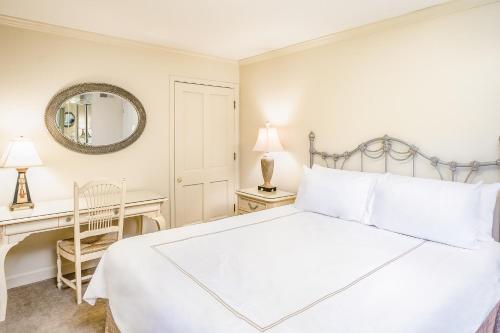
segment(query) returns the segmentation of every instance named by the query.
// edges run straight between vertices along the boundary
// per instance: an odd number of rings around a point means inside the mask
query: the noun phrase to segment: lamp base
[[[27,168],[17,168],[18,174],[17,182],[13,201],[9,208],[12,211],[17,210],[30,209],[34,208],[34,204],[31,200],[29,189],[26,176]]]
[[[34,203],[30,202],[32,203],[23,203],[15,204],[13,203],[9,205],[10,212],[11,211],[24,210],[29,209],[33,209],[34,207]]]
[[[259,185],[258,188],[259,191],[272,192],[276,192],[277,188],[276,186],[270,186],[270,187],[263,185]]]
[[[274,192],[277,190],[276,186],[271,185],[270,181],[272,177],[274,168],[274,161],[272,157],[267,155],[265,155],[261,160],[261,168],[264,181],[263,185],[258,186],[258,190],[261,191],[270,192]]]

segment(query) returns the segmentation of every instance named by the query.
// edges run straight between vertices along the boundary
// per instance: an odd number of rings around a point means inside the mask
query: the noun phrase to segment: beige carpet
[[[8,292],[8,304],[6,321],[0,324],[0,333],[12,333],[49,332],[54,333],[65,332],[104,332],[106,307],[104,301],[99,301],[95,306],[91,306],[84,302],[79,307],[76,303],[74,290],[69,288],[57,289],[55,279],[53,279],[11,289]]]

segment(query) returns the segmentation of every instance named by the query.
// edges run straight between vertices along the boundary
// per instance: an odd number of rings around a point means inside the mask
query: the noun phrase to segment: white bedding
[[[252,332],[475,332],[492,308],[500,299],[500,243],[481,242],[479,250],[466,250],[402,235],[353,222],[349,222],[313,213],[301,212],[290,205],[252,214],[243,215],[210,223],[169,230],[123,240],[113,245],[101,260],[84,297],[92,305],[97,298],[107,298],[116,323],[122,332],[166,332],[170,333],[209,332],[219,333]]]

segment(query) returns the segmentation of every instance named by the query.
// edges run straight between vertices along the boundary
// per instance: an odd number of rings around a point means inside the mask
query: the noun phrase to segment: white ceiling
[[[71,28],[171,47],[231,59],[241,59],[359,26],[397,16],[448,1],[446,0],[103,0],[0,0],[0,14],[58,25]]]

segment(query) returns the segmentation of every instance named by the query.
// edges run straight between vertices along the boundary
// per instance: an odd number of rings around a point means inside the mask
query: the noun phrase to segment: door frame
[[[175,82],[184,83],[229,88],[233,89],[234,99],[236,103],[235,107],[234,124],[234,137],[236,157],[235,165],[234,178],[233,200],[236,204],[236,196],[234,192],[239,188],[239,167],[240,163],[239,140],[239,87],[238,83],[200,79],[178,76],[170,76],[170,89],[169,128],[169,191],[170,213],[170,227],[173,228],[177,227],[175,215],[176,206],[175,191]]]

